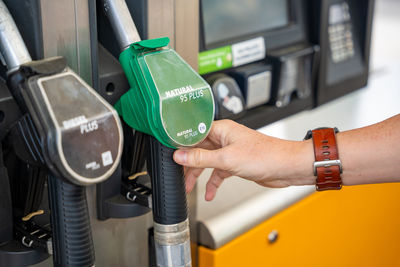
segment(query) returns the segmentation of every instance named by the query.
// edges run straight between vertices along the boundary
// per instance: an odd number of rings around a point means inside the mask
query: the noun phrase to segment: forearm
[[[343,184],[348,185],[391,182],[400,182],[400,114],[382,122],[366,127],[340,133],[337,136],[337,140],[339,152],[339,156],[342,162],[343,168],[343,172],[342,176]]]
[[[400,182],[400,114],[385,121],[366,127],[343,132],[339,132],[336,136],[340,160],[342,161],[343,170],[342,179],[344,185],[366,184],[392,182]],[[289,173],[293,185],[310,184],[315,184],[315,177],[313,176],[312,165],[314,161],[314,155],[313,146],[311,140],[299,142],[296,153],[288,164],[295,164],[293,173]]]

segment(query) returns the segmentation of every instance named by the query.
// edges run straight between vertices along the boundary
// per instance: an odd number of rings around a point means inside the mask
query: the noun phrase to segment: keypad
[[[354,46],[352,30],[352,26],[350,18],[349,6],[346,2],[342,2],[344,3],[332,5],[330,8],[330,16],[328,30],[332,62],[336,63],[341,62],[349,59],[354,56]]]

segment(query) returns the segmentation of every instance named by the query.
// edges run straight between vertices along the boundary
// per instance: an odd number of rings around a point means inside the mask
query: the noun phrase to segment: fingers
[[[220,121],[215,121],[209,134],[204,141],[193,148],[185,148],[177,150],[174,154],[174,160],[179,164],[186,166],[200,168],[213,168],[226,169],[224,158],[222,156],[222,149],[229,144],[228,136],[232,131],[235,127],[235,125],[240,125],[230,120],[222,120]]]
[[[225,162],[222,157],[222,149],[212,150],[208,150],[200,148],[192,148],[190,149],[180,149],[174,152],[173,158],[175,162],[184,166],[199,168],[213,168],[226,169]]]
[[[203,172],[204,168],[192,168],[188,167],[185,173],[185,177],[186,191],[188,193],[190,193],[193,189],[196,183],[197,179],[201,174]]]
[[[228,172],[219,170],[218,169],[214,169],[207,183],[206,188],[206,192],[205,197],[206,201],[210,201],[213,200],[216,194],[217,190],[220,186],[225,178],[231,176]]]
[[[221,120],[217,121],[213,121],[212,127],[207,137],[210,141],[223,147],[228,144],[228,138],[227,138],[234,124],[236,124],[236,123],[230,120]]]
[[[215,150],[216,149],[221,148],[221,145],[216,144],[213,142],[208,138],[206,138],[206,139],[202,141],[202,142],[195,146],[195,147],[200,148],[211,150]]]

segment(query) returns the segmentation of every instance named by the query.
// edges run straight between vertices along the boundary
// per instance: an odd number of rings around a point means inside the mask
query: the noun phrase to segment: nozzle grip
[[[93,244],[87,203],[85,187],[74,185],[53,176],[50,176],[48,181],[49,185],[49,193],[53,239],[53,254],[54,266],[59,267],[90,267],[94,266],[95,259],[94,248]]]
[[[168,225],[180,223],[187,219],[187,207],[185,185],[182,166],[176,164],[173,160],[174,149],[164,146],[157,140],[151,136],[149,137],[148,170],[151,178],[153,194],[152,193],[153,209],[153,217],[155,222],[159,224]]]

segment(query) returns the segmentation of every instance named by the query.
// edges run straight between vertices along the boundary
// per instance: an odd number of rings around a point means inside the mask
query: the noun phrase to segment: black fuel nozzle
[[[31,152],[33,157],[43,159],[38,161],[48,170],[49,197],[50,201],[54,266],[94,266],[94,251],[85,190],[84,186],[101,182],[108,178],[116,169],[121,158],[123,138],[121,124],[116,111],[93,89],[66,65],[65,59],[61,57],[32,61],[15,24],[4,3],[0,0],[0,52],[8,68],[8,85],[21,110],[30,123],[28,128],[19,123],[23,136],[31,136],[30,140],[25,142],[26,150]]]

